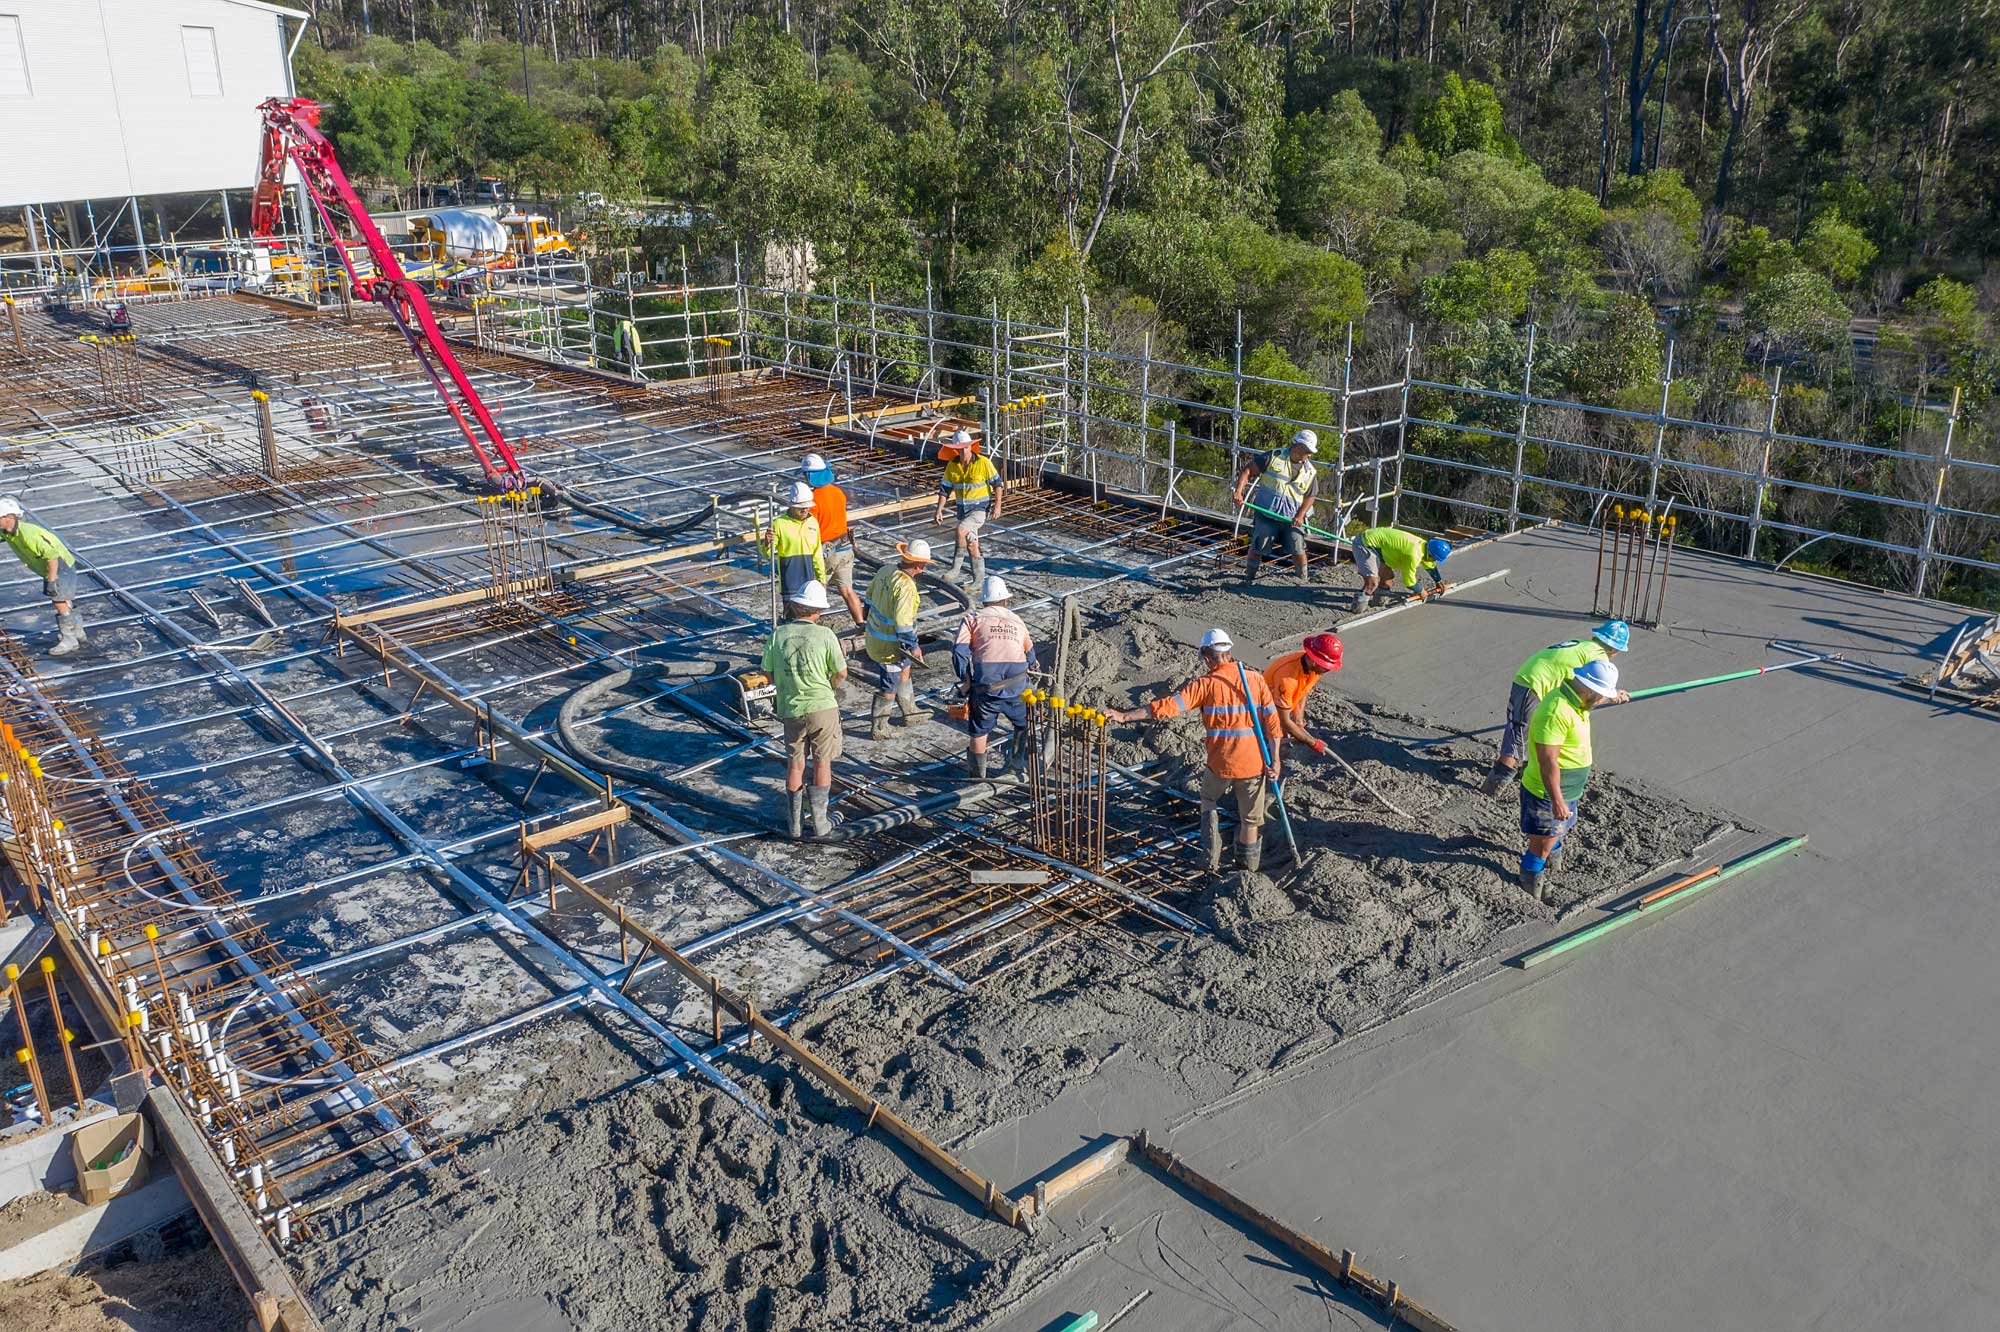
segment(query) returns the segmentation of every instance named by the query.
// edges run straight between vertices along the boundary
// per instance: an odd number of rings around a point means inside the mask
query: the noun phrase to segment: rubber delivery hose
[[[565,697],[558,710],[556,728],[561,745],[580,762],[722,817],[785,838],[790,830],[773,825],[739,807],[700,793],[688,783],[674,781],[664,765],[640,763],[610,755],[590,745],[580,734],[584,714],[596,710],[607,696],[637,681],[660,678],[699,682],[728,679],[728,670],[715,670],[716,660],[650,663],[643,667],[617,671],[580,686]],[[936,815],[977,807],[1000,794],[1000,786],[991,782],[972,782],[939,794],[838,823],[827,836],[810,839],[825,842],[840,842],[919,822]]]

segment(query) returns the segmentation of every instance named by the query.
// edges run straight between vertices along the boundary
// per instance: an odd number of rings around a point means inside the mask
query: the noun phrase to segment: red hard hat
[[[1341,670],[1343,651],[1342,643],[1335,634],[1329,632],[1310,636],[1304,642],[1303,647],[1308,660],[1321,671],[1326,672]]]

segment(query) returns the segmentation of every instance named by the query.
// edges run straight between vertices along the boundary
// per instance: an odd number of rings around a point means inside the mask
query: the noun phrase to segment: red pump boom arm
[[[252,233],[260,238],[274,235],[281,225],[285,164],[296,163],[311,198],[347,270],[355,298],[382,304],[400,329],[480,463],[487,482],[501,489],[519,486],[526,480],[519,462],[445,340],[422,289],[408,277],[337,162],[331,145],[318,128],[321,107],[309,99],[271,98],[260,104],[263,126],[259,176],[252,203]],[[373,262],[373,276],[361,276],[340,237],[350,230],[364,243]]]

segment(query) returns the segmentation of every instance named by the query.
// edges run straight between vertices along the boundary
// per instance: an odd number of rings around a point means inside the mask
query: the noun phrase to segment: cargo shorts
[[[1200,777],[1199,791],[1202,802],[1218,804],[1227,796],[1233,799],[1240,825],[1252,828],[1259,827],[1265,821],[1268,784],[1261,775],[1253,778],[1225,779],[1204,768]]]
[[[962,508],[958,514],[956,528],[958,534],[967,539],[977,539],[990,516],[990,507],[985,505],[967,510]]]
[[[1562,838],[1576,823],[1580,809],[1581,798],[1569,800],[1570,817],[1564,821],[1555,818],[1553,802],[1547,798],[1535,796],[1524,784],[1520,788],[1520,830],[1526,836]]]
[[[781,720],[788,762],[797,762],[808,757],[830,761],[840,757],[842,750],[841,716],[838,708],[830,708]]]
[[[77,593],[78,579],[75,567],[71,564],[58,559],[56,563],[55,593],[49,598],[53,602],[74,602]]]
[[[1295,557],[1305,551],[1304,536],[1300,529],[1288,522],[1257,513],[1254,517],[1250,541],[1251,552],[1263,556],[1275,556],[1281,553]]]
[[[825,585],[829,591],[844,590],[854,592],[855,552],[850,542],[837,546],[823,546],[821,552],[826,571]]]
[[[1350,548],[1357,570],[1364,578],[1381,578],[1383,569],[1380,553],[1366,544],[1357,536],[1351,539]]]

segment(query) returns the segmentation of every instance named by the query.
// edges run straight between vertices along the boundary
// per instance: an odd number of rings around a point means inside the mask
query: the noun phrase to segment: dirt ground
[[[1210,927],[1203,937],[1150,934],[1142,956],[1079,942],[1046,950],[961,996],[903,977],[809,1012],[796,1029],[838,1067],[947,1144],[1034,1112],[1082,1079],[1147,1077],[1195,1107],[1406,1008],[1490,953],[1502,932],[1605,896],[1731,828],[1729,819],[1597,772],[1550,903],[1532,901],[1516,885],[1515,796],[1481,797],[1491,738],[1447,733],[1384,703],[1346,698],[1335,675],[1312,696],[1312,726],[1409,818],[1391,813],[1334,764],[1309,756],[1296,761],[1287,789],[1303,865],[1272,852],[1261,873],[1203,877],[1186,852],[1187,889],[1171,899]],[[400,1176],[365,1204],[351,1231],[305,1251],[306,1279],[330,1328],[969,1329],[995,1322],[1078,1252],[1079,1237],[1028,1238],[979,1217],[952,1188],[860,1128],[859,1118],[778,1063],[732,1062],[772,1121],[768,1129],[705,1085],[669,1081],[602,1094],[583,1070],[522,1050],[518,1063],[549,1069],[515,1114],[468,1139],[451,1163],[424,1176]],[[1242,593],[1231,576],[1205,575],[1169,588],[1116,588],[1093,609],[1093,630],[1077,655],[1070,694],[1095,705],[1124,705],[1188,677],[1201,629],[1227,625],[1254,664],[1262,644],[1309,627],[1324,598],[1283,586]],[[1133,766],[1164,755],[1168,782],[1185,781],[1201,751],[1199,726],[1189,721],[1117,731],[1113,758]],[[1496,667],[1496,715],[1513,662]],[[560,1042],[560,1030],[522,1033],[522,1042]]]
[[[0,1324],[14,1332],[235,1332],[245,1326],[250,1312],[219,1254],[197,1227],[164,1241],[156,1234],[118,1247],[106,1262],[94,1262],[75,1273],[47,1273],[0,1286]]]

